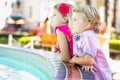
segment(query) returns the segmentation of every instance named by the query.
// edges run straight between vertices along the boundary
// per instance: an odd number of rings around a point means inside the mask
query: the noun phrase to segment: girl
[[[73,35],[74,33],[73,42],[73,51],[75,56],[69,61],[72,63],[77,64],[83,66],[93,66],[97,71],[95,72],[94,70],[93,72],[95,79],[96,80],[112,80],[111,76],[111,72],[106,59],[100,47],[100,45],[96,35],[96,32],[98,32],[98,26],[100,22],[100,18],[98,13],[96,9],[94,7],[88,6],[83,6],[81,7],[80,7],[76,9],[74,9],[72,19],[73,17],[73,24],[74,24],[71,28]],[[89,70],[89,67],[88,68]]]
[[[61,59],[64,61],[70,62],[69,61],[73,55],[73,44],[72,35],[68,26],[69,20],[69,18],[67,17],[69,17],[71,13],[72,7],[71,5],[64,3],[60,3],[62,4],[58,4],[54,6],[53,10],[53,14],[51,18],[51,24],[54,28],[55,26],[55,31],[57,36],[58,42],[58,46],[59,44],[58,49],[61,56]]]

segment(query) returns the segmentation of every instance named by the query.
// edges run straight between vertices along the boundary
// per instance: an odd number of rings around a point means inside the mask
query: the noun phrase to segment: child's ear
[[[66,16],[63,17],[63,22],[68,22],[68,17]]]

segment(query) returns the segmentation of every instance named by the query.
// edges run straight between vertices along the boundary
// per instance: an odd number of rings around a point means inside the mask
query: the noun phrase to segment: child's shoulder
[[[84,33],[82,34],[92,34],[96,33],[92,30],[87,30],[82,32]]]
[[[83,34],[83,38],[90,41],[97,43],[95,44],[99,43],[98,38],[96,34],[93,30],[87,30],[89,31],[84,31]]]
[[[88,39],[93,39],[91,40],[96,39],[97,39],[96,33],[92,30],[89,30],[85,31],[80,35],[84,36],[82,37]]]
[[[67,25],[62,25],[64,26],[58,26],[57,25],[56,30],[58,30],[64,33],[65,34],[70,34],[71,33],[70,30]]]

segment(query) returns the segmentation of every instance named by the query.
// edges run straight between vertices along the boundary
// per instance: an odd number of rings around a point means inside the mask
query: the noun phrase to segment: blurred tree
[[[113,17],[113,21],[112,26],[115,27],[116,27],[116,14],[117,4],[118,0],[114,0],[114,6]]]
[[[105,22],[107,23],[108,12],[109,4],[109,0],[105,0],[104,4],[105,6]]]

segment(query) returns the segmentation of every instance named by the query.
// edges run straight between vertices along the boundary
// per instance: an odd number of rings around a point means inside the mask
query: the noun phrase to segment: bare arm
[[[70,56],[68,46],[66,34],[65,36],[61,31],[57,30],[56,32],[58,41],[60,47],[61,53],[60,52],[61,58],[63,61],[69,61],[70,60]]]
[[[87,66],[85,65],[89,66],[92,66],[94,62],[94,59],[91,55],[87,54],[86,54],[82,57],[78,57],[74,56],[70,61],[71,63],[78,64],[82,66]]]

